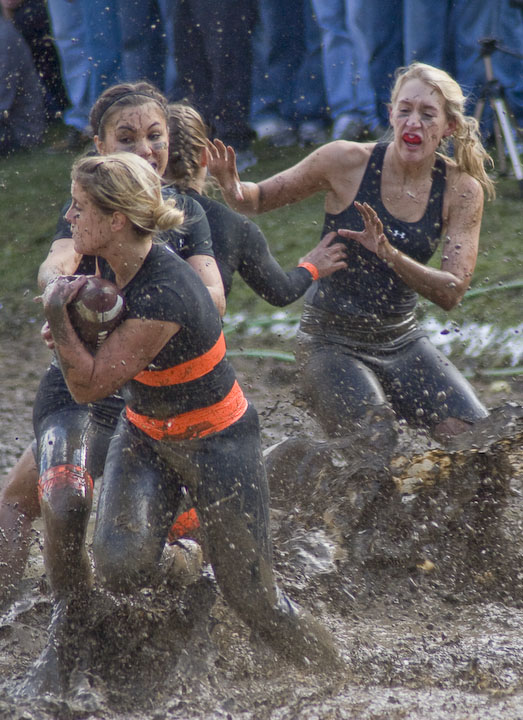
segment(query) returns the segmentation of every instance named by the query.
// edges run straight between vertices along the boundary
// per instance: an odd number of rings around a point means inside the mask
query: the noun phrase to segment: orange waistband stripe
[[[139,414],[126,407],[126,413],[128,420],[151,437],[157,440],[168,438],[187,439],[203,437],[223,430],[241,418],[247,409],[248,403],[237,381],[235,381],[230,391],[224,399],[210,406],[183,413],[172,418],[159,419]]]
[[[223,358],[226,352],[226,345],[223,331],[214,346],[204,354],[200,356],[180,364],[164,370],[146,370],[142,371],[135,376],[134,380],[149,386],[154,386],[159,387],[173,385],[188,382],[199,378],[211,371]]]
[[[62,465],[54,466],[45,471],[39,478],[38,483],[38,488],[39,500],[41,500],[54,488],[59,488],[72,487],[85,497],[93,493],[93,480],[85,468],[78,466],[67,464]]]

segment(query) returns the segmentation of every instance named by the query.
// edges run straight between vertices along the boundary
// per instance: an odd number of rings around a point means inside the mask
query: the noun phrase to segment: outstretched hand
[[[228,194],[240,203],[244,198],[236,163],[236,157],[234,149],[230,146],[226,146],[221,140],[217,139],[213,141],[207,140],[207,162],[209,173],[216,178],[224,194]]]
[[[374,209],[367,203],[362,204],[354,201],[354,205],[361,215],[365,226],[363,231],[356,231],[345,229],[339,229],[338,233],[340,236],[360,242],[365,248],[374,253],[379,257],[383,259],[383,252],[388,241],[383,231],[383,224]]]
[[[300,263],[305,262],[311,263],[318,269],[319,278],[325,277],[339,270],[347,268],[346,255],[346,248],[344,244],[339,242],[333,244],[333,241],[336,236],[336,232],[330,232],[322,238],[322,239],[314,249],[310,251],[307,255],[300,259]]]

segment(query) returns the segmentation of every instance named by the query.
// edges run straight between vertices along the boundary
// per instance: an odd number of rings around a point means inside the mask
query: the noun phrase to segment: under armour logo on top
[[[399,239],[405,240],[407,236],[405,232],[395,229],[394,230],[390,230],[390,233],[392,237],[401,238]]]

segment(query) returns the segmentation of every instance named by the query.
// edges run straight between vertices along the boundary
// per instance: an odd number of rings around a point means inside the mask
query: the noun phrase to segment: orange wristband
[[[311,263],[308,262],[298,263],[298,267],[302,267],[309,271],[314,281],[318,280],[319,278],[319,272],[316,266]]]

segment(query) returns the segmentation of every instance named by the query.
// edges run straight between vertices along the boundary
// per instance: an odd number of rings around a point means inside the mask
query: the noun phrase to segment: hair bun
[[[166,230],[171,228],[179,223],[181,209],[178,207],[174,198],[169,198],[156,207],[153,213],[153,219],[156,226],[159,230]]]

